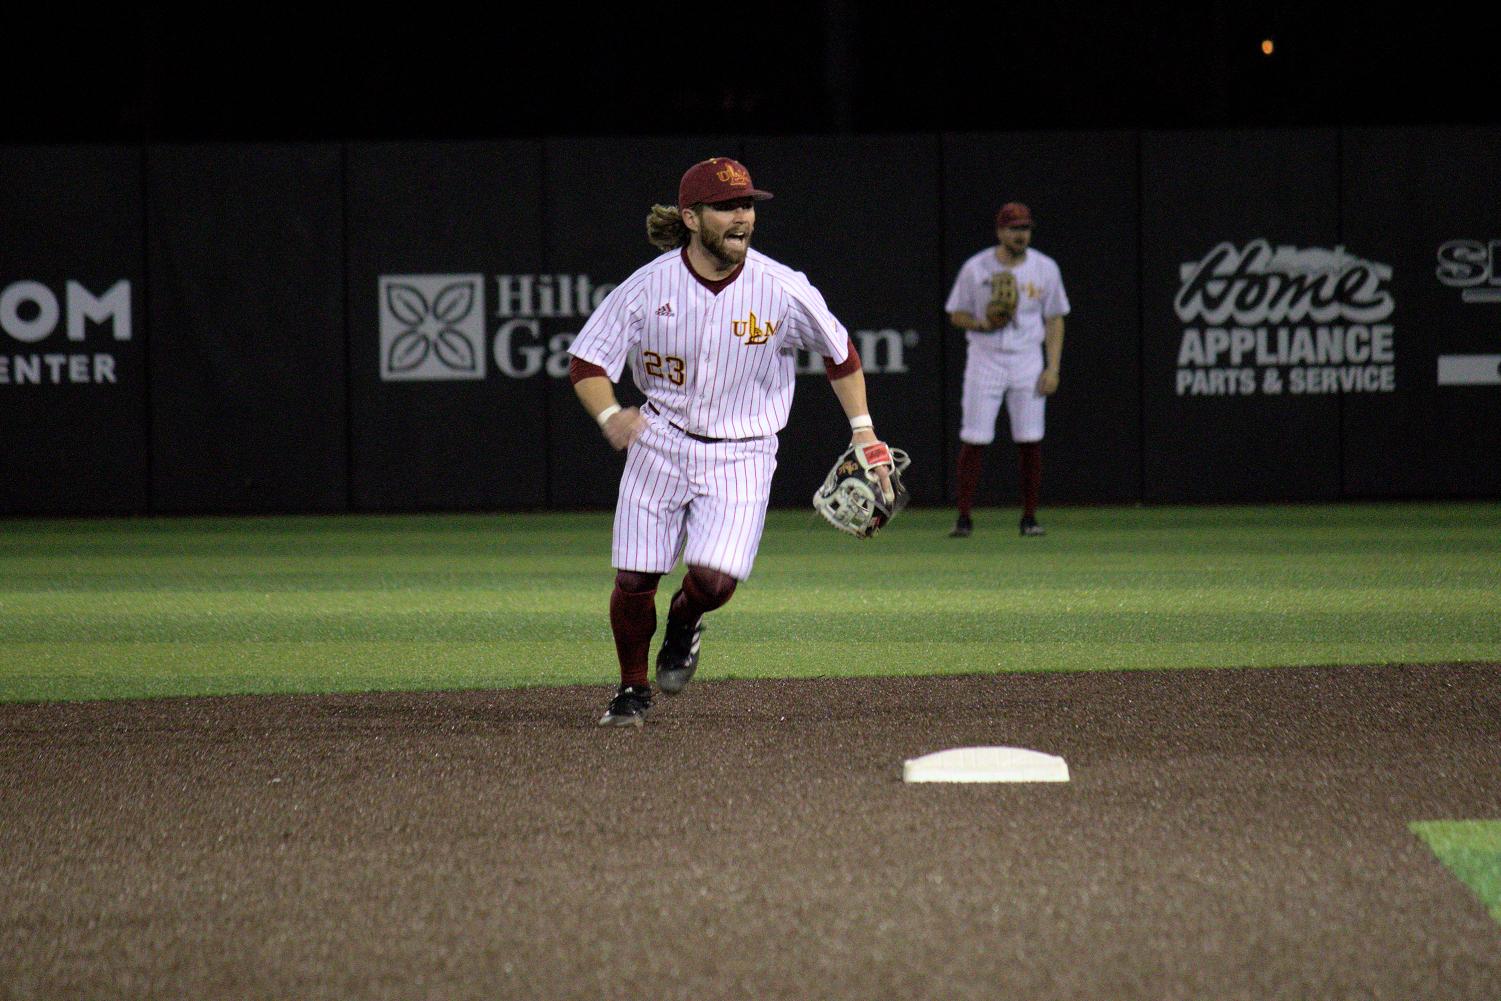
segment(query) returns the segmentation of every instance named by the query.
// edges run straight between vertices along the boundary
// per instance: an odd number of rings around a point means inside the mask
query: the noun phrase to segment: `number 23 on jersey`
[[[665,379],[675,385],[683,385],[685,381],[685,361],[681,358],[674,356],[663,356],[655,352],[643,351],[642,356],[646,372],[653,377]]]

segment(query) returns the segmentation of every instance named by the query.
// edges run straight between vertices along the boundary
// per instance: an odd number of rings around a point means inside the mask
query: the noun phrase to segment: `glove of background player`
[[[987,305],[985,316],[989,329],[995,330],[1007,325],[1014,317],[1018,302],[1019,294],[1014,273],[1010,271],[999,271],[991,277],[991,298]]]
[[[907,505],[910,496],[900,477],[911,463],[905,452],[878,441],[862,445],[853,444],[840,456],[813,497],[813,507],[835,528],[862,539],[871,537]],[[888,469],[892,495],[889,499],[883,491],[875,470],[883,466]]]

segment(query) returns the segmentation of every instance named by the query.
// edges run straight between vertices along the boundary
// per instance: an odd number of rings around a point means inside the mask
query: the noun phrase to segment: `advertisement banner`
[[[1359,497],[1451,496],[1495,497],[1501,488],[1501,292],[1501,129],[1450,129],[1352,129],[1345,134],[1342,200],[1346,241],[1376,248],[1393,265],[1392,292],[1400,306],[1401,350],[1395,392],[1348,396],[1344,416],[1346,494]]]
[[[0,514],[143,514],[148,510],[147,381],[141,150],[118,147],[0,147],[0,214],[5,238],[0,239],[0,428]]]
[[[342,244],[342,151],[337,145],[221,145],[153,146],[147,156],[153,509],[166,513],[336,511],[347,508],[347,469]]]
[[[961,266],[969,256],[997,245],[996,214],[1002,204],[1018,200],[1030,208],[1034,222],[1032,246],[1056,260],[1071,309],[1064,321],[1064,342],[1059,387],[1046,404],[1041,502],[1130,502],[1140,497],[1141,415],[1139,386],[1138,187],[1137,145],[1134,134],[1124,132],[948,135],[943,138],[943,269],[932,307],[945,328],[944,480],[949,498],[956,496],[955,472],[966,347],[966,335],[946,322],[942,307]],[[993,444],[986,452],[977,503],[1018,506],[1018,464],[1004,407]]]
[[[1381,249],[1340,239],[1338,134],[1331,130],[1267,130],[1254,132],[1146,133],[1142,139],[1143,500],[1163,502],[1333,500],[1341,495],[1341,399],[1350,394],[1394,393],[1402,348],[1389,260],[1378,256]]]

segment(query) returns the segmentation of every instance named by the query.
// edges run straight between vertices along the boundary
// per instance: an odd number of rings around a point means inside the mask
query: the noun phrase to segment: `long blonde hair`
[[[663,251],[685,246],[690,242],[691,233],[683,222],[679,207],[656,204],[652,206],[646,221],[648,240],[654,246]]]

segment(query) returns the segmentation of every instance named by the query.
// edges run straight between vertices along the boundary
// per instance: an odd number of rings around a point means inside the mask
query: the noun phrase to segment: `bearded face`
[[[1014,256],[1019,256],[1025,253],[1030,243],[1032,232],[1031,225],[1003,227],[997,229],[998,242],[1003,246]]]
[[[699,224],[695,235],[703,249],[723,271],[737,267],[746,257],[755,224],[755,211],[753,199],[745,199],[702,205],[696,214]]]

